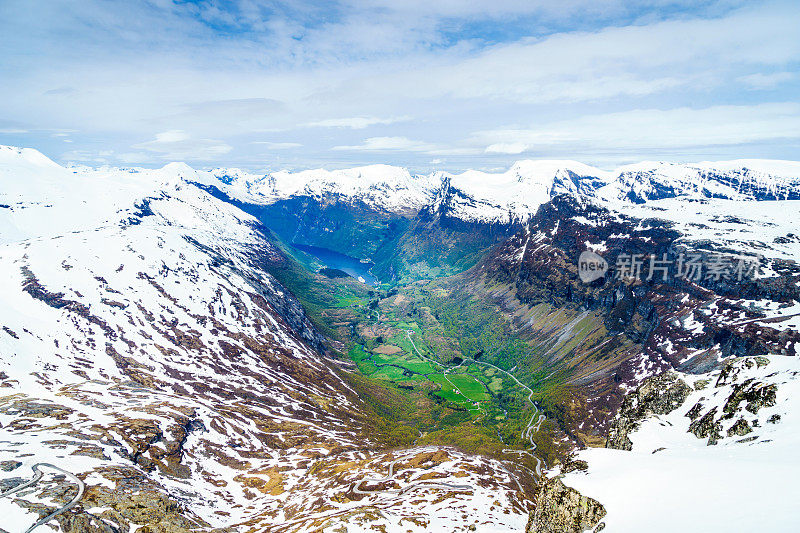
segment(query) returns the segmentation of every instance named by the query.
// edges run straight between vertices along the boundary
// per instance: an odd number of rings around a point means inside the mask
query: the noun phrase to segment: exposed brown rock
[[[605,447],[624,450],[632,450],[632,443],[628,437],[628,433],[635,431],[643,420],[650,416],[668,414],[678,407],[686,400],[692,389],[672,371],[645,379],[637,389],[626,396],[617,418],[611,423]]]
[[[536,498],[536,509],[531,516],[525,533],[582,533],[588,531],[598,532],[604,528],[603,517],[607,514],[605,508],[598,501],[580,494],[577,490],[564,485],[560,478],[554,478],[545,482],[541,487]]]

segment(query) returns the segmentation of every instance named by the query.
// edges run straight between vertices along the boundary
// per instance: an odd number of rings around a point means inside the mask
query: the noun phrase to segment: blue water
[[[371,263],[361,263],[358,259],[324,248],[314,246],[299,244],[291,244],[294,248],[312,255],[327,267],[340,270],[357,279],[362,278],[367,285],[374,286],[379,285],[380,281],[368,270],[374,265]]]

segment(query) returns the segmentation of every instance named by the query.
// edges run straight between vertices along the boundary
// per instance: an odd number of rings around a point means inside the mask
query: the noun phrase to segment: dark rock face
[[[575,459],[577,460],[572,460],[564,464],[562,468],[562,473],[565,474],[574,471],[586,471],[588,468],[588,463],[583,460]]]
[[[677,408],[686,400],[692,389],[672,371],[648,378],[632,393],[625,397],[617,419],[611,422],[605,447],[623,450],[632,450],[632,443],[628,437],[629,433],[636,430],[642,421],[648,417],[654,415],[668,414]]]
[[[0,461],[0,471],[9,472],[19,468],[22,464],[21,462],[12,460],[7,461]]]
[[[0,481],[0,492],[5,492],[14,488],[26,482],[28,480],[18,477],[14,477],[12,478],[5,478]]]
[[[745,409],[751,413],[755,414],[763,407],[775,406],[777,388],[775,384],[771,384],[755,383],[754,380],[748,380],[741,384],[737,384],[725,405],[722,411],[727,415],[731,415],[736,412],[741,403],[745,403]]]
[[[538,306],[549,306],[571,316],[587,312],[602,319],[604,343],[581,343],[568,354],[538,362],[571,376],[576,396],[591,399],[591,407],[571,418],[585,421],[593,417],[592,430],[599,437],[607,433],[609,415],[619,410],[626,390],[639,385],[643,375],[656,375],[671,370],[696,374],[718,370],[721,360],[752,356],[766,353],[796,355],[796,346],[800,346],[800,332],[770,327],[764,311],[742,303],[741,298],[785,302],[800,299],[800,265],[790,262],[772,267],[779,277],[741,280],[707,277],[692,282],[675,276],[674,268],[666,280],[650,270],[650,260],[644,260],[638,277],[618,279],[619,268],[587,284],[579,280],[578,257],[594,243],[602,243],[602,258],[613,267],[630,253],[646,258],[701,256],[704,263],[718,255],[727,256],[735,253],[709,241],[693,241],[690,235],[683,235],[672,222],[654,218],[640,219],[576,201],[573,197],[559,196],[542,205],[528,227],[496,247],[478,265],[465,274],[474,294],[497,303],[508,315],[526,317],[529,310]],[[523,318],[513,323],[521,332],[531,331],[537,342],[556,342],[562,330],[550,332],[532,328]],[[578,435],[578,426],[569,422],[565,430]],[[575,401],[577,411],[584,409],[580,401]]]
[[[749,369],[756,366],[759,367],[766,366],[770,361],[764,357],[751,357],[749,358],[729,360],[724,364],[714,387],[718,387],[735,382],[740,373],[745,369]]]
[[[107,509],[99,513],[72,513],[56,517],[62,529],[71,533],[113,533],[129,531],[138,525],[137,531],[148,533],[186,533],[202,524],[197,517],[190,519],[182,515],[185,511],[179,502],[172,500],[160,493],[146,488],[135,492],[128,490],[111,490],[104,487],[91,487],[81,503],[84,508],[98,507]]]
[[[605,528],[601,521],[607,513],[604,507],[596,500],[582,495],[575,489],[565,486],[560,478],[554,478],[544,483],[537,494],[535,511],[530,519],[525,533],[582,533],[588,531],[598,532]]]
[[[743,419],[739,419],[727,432],[728,436],[743,436],[747,434],[752,432],[750,425],[747,421]]]
[[[692,420],[688,430],[699,438],[708,438],[707,445],[715,445],[723,436],[723,425],[729,424],[734,418],[739,417],[725,432],[728,437],[748,435],[758,423],[756,415],[761,408],[775,406],[777,399],[777,386],[773,383],[764,383],[752,378],[740,381],[740,375],[744,370],[767,365],[769,360],[763,357],[748,357],[746,358],[737,358],[726,361],[715,383],[714,388],[731,386],[731,391],[720,408],[714,407],[707,411],[702,398],[684,415]],[[780,415],[774,414],[767,422],[777,423],[780,419]],[[753,422],[748,421],[748,416]]]
[[[712,410],[690,424],[689,431],[694,434],[697,438],[708,438],[708,445],[715,445],[721,437],[721,433],[722,427],[719,421],[714,419],[717,415],[716,408],[713,408]]]

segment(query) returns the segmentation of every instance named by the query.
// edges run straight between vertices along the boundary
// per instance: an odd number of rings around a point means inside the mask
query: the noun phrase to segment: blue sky
[[[679,161],[743,158],[800,159],[800,3],[788,2],[653,0],[634,2],[595,0],[490,0],[355,0],[315,2],[298,1],[60,0],[0,0],[0,144],[36,147],[61,163],[159,166],[178,159],[197,167],[236,166],[251,169],[338,167],[383,162],[418,169],[502,168],[519,159],[574,159],[604,167],[648,159]]]

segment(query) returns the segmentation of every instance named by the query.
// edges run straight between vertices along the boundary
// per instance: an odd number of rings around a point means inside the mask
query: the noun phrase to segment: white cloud
[[[363,144],[347,146],[346,145],[333,147],[333,150],[345,150],[358,151],[362,150],[371,151],[429,151],[434,148],[426,143],[409,139],[405,137],[372,137],[364,140]]]
[[[649,24],[605,28],[601,30],[562,33],[539,39],[527,38],[517,42],[500,44],[445,64],[431,62],[419,68],[365,78],[355,83],[348,79],[350,90],[366,97],[370,94],[387,94],[411,96],[418,98],[455,97],[462,99],[502,99],[523,103],[584,102],[619,97],[652,95],[684,87],[710,89],[731,82],[731,72],[786,64],[800,60],[800,42],[796,30],[800,25],[800,9],[783,7],[770,10],[747,10],[716,19],[671,20]]]
[[[231,151],[233,147],[222,141],[209,139],[194,139],[188,134],[181,130],[170,130],[156,134],[155,139],[150,141],[139,143],[131,146],[135,149],[143,150],[156,153],[161,159],[194,161],[215,160]]]
[[[641,150],[676,149],[703,146],[735,145],[791,139],[795,141],[800,139],[800,103],[789,102],[738,106],[714,106],[702,109],[680,108],[663,110],[645,109],[585,116],[574,120],[549,122],[525,129],[500,129],[478,132],[472,136],[471,142],[485,145],[487,152],[518,154],[525,152],[569,149],[584,153],[588,150]]]
[[[299,167],[332,161],[342,165],[384,161],[402,165],[425,164],[434,156],[447,157],[448,164],[495,165],[513,155],[550,149],[584,155],[613,149],[635,159],[648,148],[769,142],[771,146],[748,152],[749,157],[796,157],[796,145],[770,133],[786,131],[789,118],[773,109],[765,118],[742,111],[770,100],[797,102],[800,12],[794,0],[774,1],[708,0],[646,0],[626,3],[619,0],[498,0],[494,2],[441,1],[345,0],[336,6],[305,0],[280,5],[264,0],[233,0],[223,8],[213,3],[137,2],[87,0],[79,3],[47,2],[33,13],[22,0],[0,1],[0,48],[11,52],[0,55],[0,141],[48,148],[51,132],[63,127],[80,130],[69,137],[77,150],[92,150],[98,138],[129,158],[213,160],[218,164],[264,164],[266,149],[283,151],[268,157]],[[289,143],[256,144],[276,131],[291,131]],[[668,122],[679,115],[687,124]],[[615,149],[603,134],[619,143]]]
[[[778,72],[765,74],[766,73],[755,73],[737,78],[737,80],[754,89],[771,89],[785,82],[793,80],[797,78],[796,74],[791,72],[782,71]]]
[[[302,147],[303,145],[301,143],[289,142],[278,142],[258,141],[254,141],[250,144],[263,145],[270,149],[275,150],[282,150]]]
[[[355,117],[331,119],[327,119],[306,124],[305,126],[310,127],[335,128],[363,129],[370,126],[377,125],[386,125],[409,120],[411,118],[407,116],[405,117],[386,118],[366,117]]]
[[[154,140],[143,144],[155,147],[186,141],[191,137],[182,130],[169,130],[161,133],[157,133]]]
[[[498,143],[487,146],[485,150],[486,153],[511,154],[519,154],[529,150],[530,146],[523,143]]]

